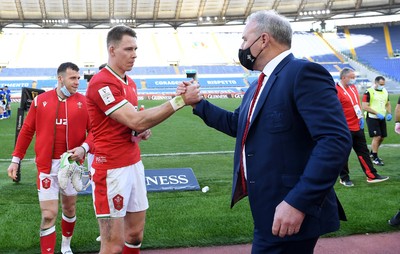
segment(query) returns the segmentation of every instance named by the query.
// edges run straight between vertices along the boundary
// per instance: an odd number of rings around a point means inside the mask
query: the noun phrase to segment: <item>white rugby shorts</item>
[[[71,181],[69,181],[65,190],[63,190],[59,187],[58,178],[58,173],[60,165],[60,159],[53,159],[50,174],[45,174],[47,173],[40,172],[38,176],[38,193],[39,201],[58,200],[59,198],[59,193],[60,193],[66,196],[77,196],[77,191],[73,187]]]
[[[125,167],[107,170],[97,170],[92,167],[91,169],[92,185],[92,192],[95,212],[97,218],[113,218],[124,217],[127,212],[138,212],[147,210],[149,206],[147,196],[147,192],[145,180],[144,167],[142,161],[139,161],[138,163]]]

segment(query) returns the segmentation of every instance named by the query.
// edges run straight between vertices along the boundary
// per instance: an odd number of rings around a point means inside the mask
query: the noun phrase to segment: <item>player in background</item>
[[[8,86],[4,86],[3,90],[5,94],[6,106],[6,110],[3,114],[3,117],[6,118],[10,118],[11,116],[11,93],[9,89],[8,90]]]
[[[60,188],[60,180],[58,174],[61,162],[60,158],[66,151],[70,154],[69,158],[73,161],[82,161],[92,145],[91,135],[86,136],[90,129],[85,97],[77,92],[80,77],[78,65],[68,62],[61,64],[57,70],[58,84],[56,89],[41,94],[34,99],[18,137],[11,163],[8,168],[8,176],[15,180],[19,163],[24,157],[34,135],[36,134],[35,152],[36,156],[36,164],[38,172],[37,179],[38,195],[41,213],[40,234],[40,245],[42,254],[50,254],[55,253],[56,237],[56,230],[55,225],[57,218],[59,203],[59,196],[61,196],[62,217],[61,224],[62,237],[61,254],[72,254],[70,245],[76,222],[76,208],[77,192],[74,188],[71,181],[68,181],[65,190]]]

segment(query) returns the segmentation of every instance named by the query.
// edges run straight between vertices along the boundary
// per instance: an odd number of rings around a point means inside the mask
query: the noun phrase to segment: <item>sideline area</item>
[[[371,234],[357,235],[333,238],[320,238],[316,246],[314,254],[396,254],[400,253],[400,231],[396,231],[398,232]],[[195,247],[189,248],[167,249],[163,249],[141,250],[141,253],[146,254],[251,254],[251,244],[246,244],[244,245],[218,246],[210,247]]]

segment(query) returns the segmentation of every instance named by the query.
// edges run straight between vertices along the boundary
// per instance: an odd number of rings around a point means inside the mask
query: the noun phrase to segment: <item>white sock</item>
[[[72,254],[72,252],[70,246],[72,235],[68,237],[63,235],[62,236],[61,250],[62,254],[65,254],[65,252],[69,251],[68,254]],[[75,216],[71,218],[67,217],[62,213],[62,217],[63,221],[68,222],[68,223],[72,223],[76,221],[76,216]],[[67,226],[69,225],[64,225]],[[63,223],[65,222],[61,222]]]
[[[63,254],[68,251],[72,254],[72,252],[70,246],[71,238],[73,237],[68,237],[62,236],[61,251]]]

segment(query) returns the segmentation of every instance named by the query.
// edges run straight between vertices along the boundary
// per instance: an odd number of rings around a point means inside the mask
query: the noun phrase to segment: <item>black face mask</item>
[[[244,49],[239,49],[238,56],[240,62],[242,66],[243,66],[247,69],[252,71],[256,59],[262,51],[262,49],[260,52],[256,57],[252,56],[250,48],[254,45],[254,43],[258,41],[261,37],[260,35],[248,48]]]

